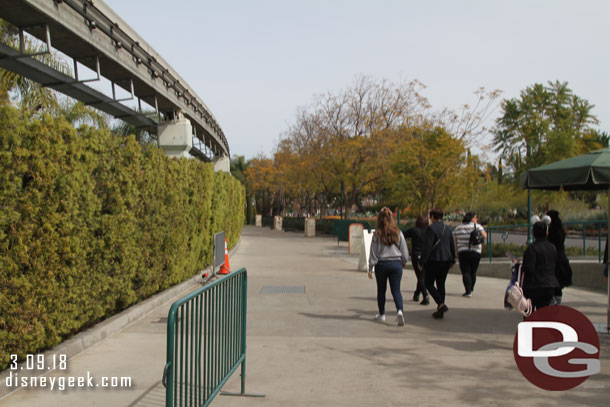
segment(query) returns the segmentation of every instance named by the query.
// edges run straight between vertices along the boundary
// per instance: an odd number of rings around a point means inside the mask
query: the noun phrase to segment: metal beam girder
[[[139,128],[150,129],[156,129],[157,123],[146,116],[133,110],[117,101],[93,89],[82,83],[76,81],[71,77],[55,70],[41,62],[29,57],[22,57],[20,53],[12,48],[0,43],[0,66],[12,72],[17,72],[25,77],[41,84],[57,90],[86,104],[94,107],[113,116],[121,119]]]
[[[229,147],[225,135],[215,119],[203,102],[181,77],[132,29],[102,1],[80,0],[0,0],[0,17],[19,27],[29,27],[26,31],[44,41],[46,34],[43,28],[46,24],[51,32],[52,46],[91,69],[96,71],[95,58],[99,59],[102,76],[131,92],[130,87],[125,85],[125,78],[133,82],[134,94],[152,106],[156,104],[160,112],[170,112],[181,110],[197,130],[197,137],[208,144],[212,145],[223,154],[229,155]]]

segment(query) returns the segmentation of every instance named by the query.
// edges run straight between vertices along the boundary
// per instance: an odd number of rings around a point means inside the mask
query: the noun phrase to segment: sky
[[[503,100],[518,97],[521,90],[534,84],[558,80],[567,83],[573,93],[595,105],[593,113],[600,120],[599,129],[610,132],[610,23],[610,1],[512,0],[425,0],[351,0],[214,0],[103,0],[168,62],[202,99],[217,119],[227,138],[232,155],[242,155],[249,159],[260,154],[270,156],[280,137],[296,119],[297,110],[312,103],[316,94],[329,92],[336,93],[348,87],[361,75],[397,82],[417,79],[427,86],[422,95],[428,98],[434,110],[453,109],[476,102],[474,91],[481,87],[501,90]],[[502,111],[498,107],[491,119],[499,117]],[[490,143],[489,135],[479,142]]]

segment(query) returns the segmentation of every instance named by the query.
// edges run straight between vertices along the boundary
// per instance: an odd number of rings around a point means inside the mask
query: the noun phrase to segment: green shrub
[[[523,254],[526,248],[526,245],[522,245],[510,243],[493,243],[491,247],[492,247],[492,257],[498,258],[499,257],[505,257],[506,252],[509,252],[513,254],[518,257],[522,257]],[[482,250],[482,257],[488,257],[488,245],[483,243]]]
[[[54,346],[74,334],[158,292],[187,279],[211,263],[213,232],[225,230],[230,247],[237,243],[244,220],[244,190],[240,183],[227,174],[214,172],[211,164],[185,159],[169,159],[156,147],[142,148],[133,137],[117,137],[108,132],[85,127],[76,130],[66,121],[48,116],[31,120],[15,108],[0,106],[0,286],[0,369],[6,367],[10,354],[35,353]]]

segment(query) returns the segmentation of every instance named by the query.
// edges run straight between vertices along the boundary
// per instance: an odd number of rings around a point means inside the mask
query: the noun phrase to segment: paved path
[[[447,302],[450,308],[444,320],[434,320],[431,316],[434,308],[409,301],[414,285],[412,273],[407,271],[403,280],[406,326],[397,328],[392,317],[385,324],[372,321],[376,311],[375,285],[364,273],[355,271],[357,259],[346,254],[346,246],[331,238],[305,238],[299,234],[245,227],[238,252],[230,259],[232,268],[247,267],[249,276],[247,373],[246,391],[267,394],[263,399],[218,396],[211,405],[218,407],[274,406],[513,406],[518,399],[522,406],[607,406],[610,398],[610,337],[601,336],[601,374],[593,376],[576,389],[559,393],[543,391],[528,383],[517,370],[511,346],[520,316],[501,307],[506,280],[479,277],[474,298],[461,298],[463,290],[459,275],[449,275]],[[41,406],[163,406],[163,388],[159,384],[165,357],[165,321],[169,303],[69,361],[69,375],[119,376],[133,377],[131,389],[76,389],[68,391],[20,390],[1,400],[0,407]],[[571,288],[564,293],[565,304],[578,309],[596,323],[605,322],[605,295]],[[264,286],[305,287],[305,294],[261,294]],[[239,376],[235,374],[224,388],[228,391],[239,392]],[[388,312],[394,307],[388,299]]]

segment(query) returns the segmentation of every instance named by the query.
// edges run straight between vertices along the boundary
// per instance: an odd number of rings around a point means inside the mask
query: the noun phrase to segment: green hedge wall
[[[215,232],[225,230],[230,248],[237,242],[244,222],[245,191],[237,180],[225,173],[214,173],[212,165],[189,159],[169,159],[156,147],[143,148],[132,138],[114,136],[109,132],[83,127],[77,130],[64,119],[47,116],[31,120],[25,113],[9,106],[0,108],[0,370],[6,367],[10,354],[35,353],[54,346],[74,334],[160,291],[187,279],[212,262],[212,237]]]

